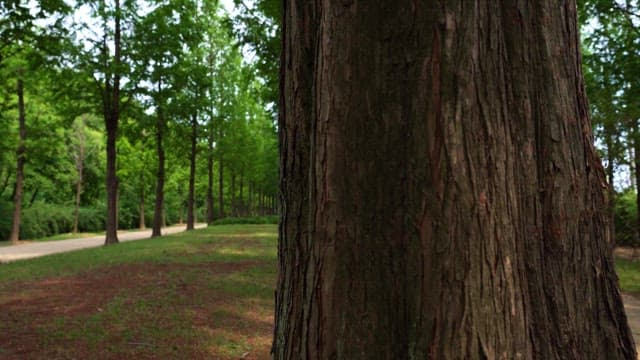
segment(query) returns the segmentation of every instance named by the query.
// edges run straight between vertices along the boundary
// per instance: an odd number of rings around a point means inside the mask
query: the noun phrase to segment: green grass
[[[273,294],[276,278],[277,233],[275,225],[220,225],[190,232],[49,256],[0,265],[0,343],[0,353],[11,357],[16,349],[3,345],[13,343],[2,337],[14,333],[27,334],[31,353],[20,355],[29,358],[204,358],[237,359],[247,352],[258,358],[267,358],[272,329]]]
[[[622,291],[630,293],[640,297],[640,261],[634,261],[617,258],[616,261],[616,271],[618,275]]]

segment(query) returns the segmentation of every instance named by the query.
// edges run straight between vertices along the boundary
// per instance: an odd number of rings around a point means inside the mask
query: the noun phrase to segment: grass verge
[[[272,225],[223,225],[159,238],[129,242],[113,246],[78,251],[0,265],[0,353],[3,359],[49,359],[72,358],[114,359],[154,358],[165,359],[187,358],[198,359],[268,359],[272,331],[273,294],[276,278],[276,227]]]

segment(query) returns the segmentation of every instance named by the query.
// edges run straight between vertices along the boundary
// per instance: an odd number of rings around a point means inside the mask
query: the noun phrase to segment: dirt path
[[[98,247],[104,245],[104,235],[99,236],[65,240],[38,242],[25,243],[13,246],[8,246],[0,247],[0,263],[4,263],[43,256],[52,254],[72,251],[87,248]],[[118,232],[118,239],[122,242],[144,239],[151,237],[151,230]],[[180,225],[176,226],[168,227],[162,229],[163,235],[185,231],[185,225]],[[204,228],[207,224],[197,224],[195,228]]]

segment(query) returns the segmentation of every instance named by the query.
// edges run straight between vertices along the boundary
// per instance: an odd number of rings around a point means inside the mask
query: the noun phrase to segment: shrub
[[[104,230],[105,226],[106,207],[100,205],[93,207],[83,207],[79,209],[78,230],[81,232],[99,232]]]
[[[13,205],[10,201],[0,200],[0,240],[7,240],[10,234],[12,225],[13,209]]]
[[[640,244],[635,243],[637,220],[637,214],[636,195],[635,191],[626,191],[617,195],[615,203],[614,214],[615,231],[616,245],[625,246],[639,246]]]
[[[72,230],[73,216],[73,208],[68,206],[55,205],[38,202],[23,210],[21,219],[20,234],[20,239],[34,239],[51,236],[57,234],[70,232]]]

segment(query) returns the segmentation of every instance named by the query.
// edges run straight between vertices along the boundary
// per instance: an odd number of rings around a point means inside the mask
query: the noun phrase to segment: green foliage
[[[0,241],[8,239],[11,231],[13,211],[14,208],[12,203],[6,200],[0,199]]]
[[[46,237],[57,234],[71,232],[73,219],[71,207],[36,202],[30,207],[23,210],[22,215],[22,221],[20,231],[20,239],[34,239]]]
[[[219,219],[214,221],[212,225],[221,225],[240,224],[238,225],[245,224],[278,224],[279,218],[278,216],[255,216],[251,217],[230,217]]]
[[[104,205],[100,206],[86,207],[82,207],[79,209],[78,230],[81,232],[99,232],[104,230],[106,218],[105,220],[106,207]]]
[[[640,246],[635,242],[636,234],[637,214],[636,195],[635,191],[627,191],[617,195],[615,203],[614,216],[616,244],[623,246]]]
[[[205,221],[205,198],[209,183],[206,158],[214,158],[213,183],[216,188],[222,177],[225,213],[242,215],[263,214],[265,209],[258,209],[258,199],[276,194],[278,183],[278,150],[275,120],[279,44],[278,35],[280,1],[262,0],[242,7],[233,20],[223,12],[217,0],[123,0],[117,10],[114,2],[36,0],[28,3],[13,1],[0,4],[0,38],[5,40],[0,46],[0,77],[6,80],[0,86],[0,204],[0,240],[6,237],[11,220],[18,140],[16,83],[18,78],[24,80],[27,130],[22,237],[34,238],[68,230],[79,177],[82,168],[79,231],[102,231],[105,223],[105,120],[110,114],[109,106],[118,102],[121,111],[117,155],[117,173],[119,181],[119,228],[138,228],[141,204],[145,207],[146,226],[151,226],[157,171],[157,160],[155,130],[160,109],[163,113],[164,142],[166,151],[165,215],[168,225],[185,219],[189,177],[188,164],[192,121],[197,125],[197,155],[195,189],[195,203],[198,221]],[[118,16],[121,24],[121,63],[114,61],[115,22]],[[117,77],[122,78],[119,99],[112,92]],[[83,16],[67,16],[73,11],[66,4],[72,4]],[[215,196],[215,210],[219,212],[218,189],[212,189]],[[237,37],[231,32],[232,28],[244,31]],[[252,49],[257,56],[243,57]],[[237,180],[232,194],[231,177]]]

